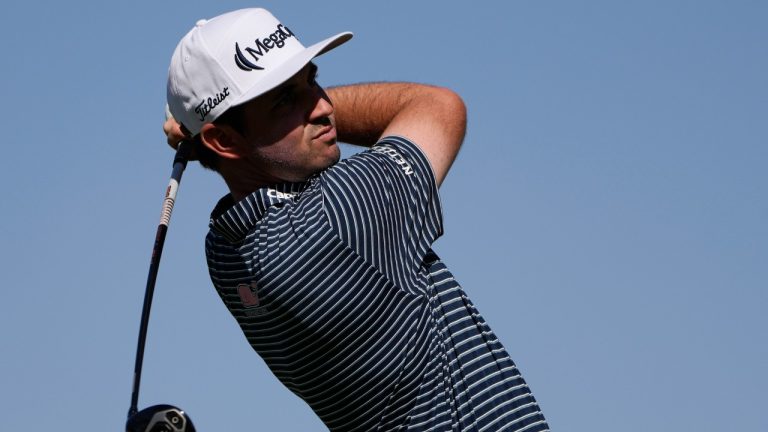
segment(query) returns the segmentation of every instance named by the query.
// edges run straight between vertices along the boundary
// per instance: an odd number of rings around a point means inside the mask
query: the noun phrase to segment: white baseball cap
[[[233,11],[208,20],[201,20],[181,39],[172,56],[167,85],[167,103],[172,116],[195,136],[203,125],[216,119],[229,108],[242,104],[280,85],[299,71],[315,57],[332,49],[351,39],[353,33],[343,32],[308,47],[303,46],[292,32],[265,9],[253,8]]]

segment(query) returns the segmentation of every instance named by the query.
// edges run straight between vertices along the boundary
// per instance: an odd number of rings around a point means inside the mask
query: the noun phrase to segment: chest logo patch
[[[256,281],[253,281],[249,284],[238,284],[237,289],[238,295],[244,308],[247,316],[256,316],[265,314],[267,311],[266,307],[262,306],[258,294],[258,287]]]

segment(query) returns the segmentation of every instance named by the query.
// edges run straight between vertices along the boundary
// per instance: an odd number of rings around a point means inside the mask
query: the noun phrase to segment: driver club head
[[[161,404],[148,407],[129,417],[126,423],[126,432],[195,432],[195,428],[191,420],[184,411],[177,407],[169,405]]]

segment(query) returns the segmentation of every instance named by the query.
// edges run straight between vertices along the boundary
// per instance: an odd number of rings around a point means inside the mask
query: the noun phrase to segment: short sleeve
[[[349,158],[322,173],[320,179],[325,209],[331,225],[343,242],[400,286],[408,286],[412,282],[433,242],[442,234],[442,215],[438,191],[433,171],[424,153],[413,143],[403,137],[385,137],[370,149]]]

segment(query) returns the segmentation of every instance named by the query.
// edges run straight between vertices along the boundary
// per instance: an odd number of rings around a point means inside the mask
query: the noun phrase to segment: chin
[[[329,162],[326,166],[325,168],[329,167],[336,163],[340,160],[341,154],[340,148],[336,142],[333,143],[333,144],[329,146],[329,152],[330,150],[329,158]]]

